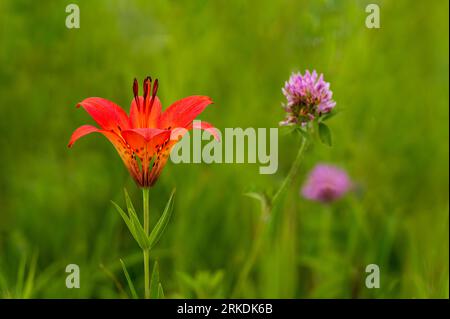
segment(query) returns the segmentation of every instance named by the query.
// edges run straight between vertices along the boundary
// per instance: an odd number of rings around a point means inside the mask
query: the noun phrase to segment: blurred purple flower
[[[287,114],[285,120],[279,123],[283,126],[298,124],[304,125],[308,122],[313,120],[322,114],[328,113],[335,107],[336,103],[332,99],[332,92],[329,88],[331,85],[323,80],[323,74],[318,75],[315,69],[311,74],[307,69],[305,74],[297,73],[293,73],[282,90],[287,99],[287,103],[283,105],[283,107]]]
[[[352,182],[346,172],[346,171],[334,166],[326,164],[317,164],[310,173],[305,184],[303,186],[300,193],[306,198],[312,200],[327,203],[337,200],[346,194],[352,187]]]

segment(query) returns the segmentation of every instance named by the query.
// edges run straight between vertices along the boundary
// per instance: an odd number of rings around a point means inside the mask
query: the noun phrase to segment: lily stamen
[[[133,82],[133,92],[134,98],[136,102],[138,109],[138,110],[140,109],[139,102],[138,93],[139,95],[139,87],[137,79],[135,78]]]
[[[149,97],[149,92],[152,84],[152,80],[151,77],[147,76],[147,77],[143,82],[144,96],[143,94],[144,106],[144,111],[143,109],[144,113],[146,111],[147,99],[148,95]]]

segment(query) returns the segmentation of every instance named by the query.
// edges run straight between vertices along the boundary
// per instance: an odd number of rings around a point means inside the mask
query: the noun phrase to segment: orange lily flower
[[[88,98],[79,103],[76,107],[83,107],[101,128],[90,125],[82,125],[73,132],[68,145],[69,148],[80,138],[95,131],[101,133],[113,144],[136,183],[141,187],[146,188],[154,185],[167,161],[172,148],[181,138],[184,133],[194,128],[208,130],[218,140],[218,135],[215,129],[211,124],[202,121],[200,125],[193,125],[193,120],[209,105],[213,103],[209,96],[190,96],[177,101],[171,105],[163,112],[161,102],[157,96],[158,80],[155,80],[152,89],[152,79],[148,76],[143,83],[143,96],[138,96],[138,83],[135,78],[133,85],[134,100],[132,100],[129,117],[121,107],[106,99],[95,97]]]

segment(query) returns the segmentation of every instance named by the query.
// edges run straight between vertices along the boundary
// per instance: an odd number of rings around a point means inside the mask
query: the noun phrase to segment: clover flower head
[[[283,93],[287,99],[287,103],[283,104],[283,107],[286,112],[286,118],[279,125],[284,126],[299,124],[304,126],[309,122],[313,120],[320,115],[328,113],[334,108],[336,104],[332,97],[332,92],[330,89],[330,84],[323,79],[323,74],[318,75],[315,70],[311,73],[307,69],[305,74],[297,73],[293,73],[282,89]]]
[[[351,190],[353,186],[348,174],[343,170],[335,166],[326,164],[318,164],[313,168],[301,190],[301,193],[304,198],[320,202],[327,203],[332,202],[344,196],[347,192]]]

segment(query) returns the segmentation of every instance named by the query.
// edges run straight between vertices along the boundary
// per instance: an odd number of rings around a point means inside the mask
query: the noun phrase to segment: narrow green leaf
[[[244,193],[244,196],[258,200],[260,203],[261,204],[262,212],[265,212],[267,208],[270,204],[270,201],[266,194],[258,192],[247,192],[249,193]]]
[[[136,212],[126,188],[124,188],[124,192],[126,203],[128,215],[132,225],[133,225],[134,228],[134,223],[132,219],[132,216],[135,216],[139,221],[139,219]],[[136,235],[136,230],[135,233]],[[134,229],[135,231],[135,228]]]
[[[119,259],[122,266],[123,271],[125,275],[129,288],[133,299],[137,299],[139,298],[132,281],[130,277],[125,264],[122,259]]]
[[[134,228],[136,234],[137,240],[141,248],[141,249],[145,250],[150,248],[150,243],[149,238],[146,234],[136,214],[131,214],[130,218]]]
[[[265,199],[265,198],[264,194],[257,192],[247,192],[249,193],[244,193],[243,195],[257,200],[260,201],[264,201]]]
[[[319,137],[323,143],[329,146],[332,146],[332,141],[331,132],[327,125],[323,123],[319,123],[318,126]]]
[[[159,262],[155,261],[151,277],[150,286],[150,298],[153,299],[157,299],[158,297],[158,290],[159,280],[159,270],[158,263]]]
[[[161,283],[159,283],[158,288],[158,299],[164,299],[165,297],[163,289]]]
[[[170,219],[173,209],[175,190],[176,189],[174,189],[171,194],[171,195],[161,216],[151,233],[149,237],[150,247],[150,249],[156,244],[162,235]]]
[[[139,218],[133,205],[128,193],[126,189],[124,189],[125,196],[128,213],[133,226],[134,226],[134,230],[139,244],[142,249],[147,249],[150,247],[150,243],[148,239],[148,237],[139,220]]]
[[[137,214],[133,205],[130,197],[126,189],[124,187],[124,191],[126,202],[127,208],[129,215],[129,216],[134,215],[137,217]]]
[[[140,246],[139,241],[135,231],[135,227],[134,227],[133,223],[128,216],[119,205],[118,205],[113,201],[111,201],[114,206],[121,216],[128,228],[133,237]]]

